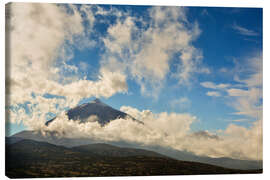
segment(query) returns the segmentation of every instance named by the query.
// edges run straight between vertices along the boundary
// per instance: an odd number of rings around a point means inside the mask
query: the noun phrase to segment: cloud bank
[[[164,147],[168,147],[179,150],[183,150],[194,153],[197,155],[213,157],[229,157],[239,159],[262,160],[261,124],[259,121],[254,122],[252,128],[245,128],[231,123],[225,130],[218,130],[217,132],[213,133],[206,131],[193,132],[191,129],[191,124],[197,121],[197,117],[193,116],[189,114],[169,113],[164,112],[155,114],[148,110],[139,111],[138,109],[127,106],[124,106],[120,109],[144,123],[143,124],[129,119],[118,119],[114,120],[102,127],[96,120],[97,117],[90,117],[90,120],[83,123],[77,121],[69,120],[65,113],[53,120],[48,127],[44,126],[43,130],[45,134],[48,131],[57,132],[59,137],[78,138],[90,138],[103,141],[123,141],[147,146],[148,145],[159,145]]]

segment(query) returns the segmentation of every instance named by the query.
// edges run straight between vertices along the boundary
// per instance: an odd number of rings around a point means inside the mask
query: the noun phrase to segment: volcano
[[[93,116],[97,118],[93,118],[92,121],[94,120],[98,122],[102,127],[111,121],[117,119],[130,119],[137,122],[142,123],[142,122],[125,113],[115,109],[104,103],[99,99],[96,98],[96,99],[88,103],[85,103],[78,106],[74,108],[68,110],[66,113],[70,121],[71,120],[79,121],[82,123],[88,121],[91,116]],[[50,123],[54,121],[57,117],[54,118],[46,122],[46,124],[48,127]]]

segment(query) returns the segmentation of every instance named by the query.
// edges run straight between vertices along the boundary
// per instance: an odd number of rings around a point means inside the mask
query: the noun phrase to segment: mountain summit
[[[102,103],[100,99],[96,98],[96,99],[91,102],[93,103]]]
[[[137,120],[125,113],[115,109],[104,103],[99,99],[97,98],[89,103],[85,103],[78,106],[67,111],[66,113],[69,119],[79,121],[83,123],[87,121],[88,121],[89,117],[93,116],[97,116],[96,120],[99,124],[103,126],[113,120],[121,118],[127,118],[127,117],[133,120]],[[47,127],[56,117],[46,122]]]

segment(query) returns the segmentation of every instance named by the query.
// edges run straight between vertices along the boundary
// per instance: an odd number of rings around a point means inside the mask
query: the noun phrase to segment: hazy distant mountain
[[[261,160],[257,161],[253,160],[244,160],[228,158],[228,157],[213,158],[205,156],[198,156],[190,152],[185,151],[181,151],[170,148],[167,148],[159,146],[152,146],[154,147],[149,147],[146,149],[151,149],[158,153],[165,154],[170,157],[180,160],[189,161],[193,161],[198,162],[215,165],[234,169],[241,169],[245,170],[250,169],[262,169],[263,167],[263,163]]]
[[[201,163],[175,160],[161,155],[160,157],[157,153],[138,149],[131,149],[121,148],[105,144],[94,144],[71,148],[53,145],[45,142],[41,142],[30,140],[21,140],[15,143],[6,145],[6,175],[11,178],[50,177],[63,177],[96,176],[106,176],[155,175],[179,175],[210,174],[253,173],[261,173],[262,170],[247,171],[230,169]],[[124,156],[112,153],[116,149],[121,151],[126,155]],[[98,151],[103,149],[109,152],[104,155]]]
[[[92,101],[93,102],[83,104],[71,109],[67,111],[68,118],[73,120],[77,120],[83,122],[87,121],[90,116],[97,116],[97,120],[102,126],[111,121],[119,118],[129,118],[132,120],[142,123],[129,115],[125,113],[115,109],[102,102],[98,99],[96,99]],[[53,119],[46,122],[46,125],[48,125],[56,118],[53,118]]]

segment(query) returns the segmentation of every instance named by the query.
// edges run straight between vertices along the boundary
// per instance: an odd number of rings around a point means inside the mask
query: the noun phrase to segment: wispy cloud
[[[220,69],[219,68],[219,72],[223,73],[227,73],[228,71],[228,69],[224,67]]]
[[[236,75],[236,81],[237,81],[243,85],[245,87],[239,88],[233,88],[227,89],[227,92],[231,99],[231,106],[235,108],[237,112],[234,114],[242,115],[254,118],[258,120],[262,119],[262,84],[263,86],[262,78],[263,74],[262,63],[262,56],[260,52],[259,54],[254,57],[250,57],[247,61],[247,63],[243,65],[243,69],[244,68],[246,72],[244,73],[249,73],[249,75],[247,76],[241,76]]]
[[[205,94],[208,96],[212,96],[217,97],[221,96],[221,94],[219,92],[215,91],[209,91]]]
[[[182,98],[172,100],[170,103],[170,106],[175,109],[178,108],[182,110],[189,108],[191,105],[191,101],[186,97],[180,97]]]
[[[250,119],[243,118],[241,119],[232,119],[226,120],[224,121],[231,122],[250,122]]]
[[[212,82],[208,81],[204,81],[206,82],[201,82],[200,84],[202,87],[214,90],[215,91],[210,91],[206,92],[206,95],[209,96],[216,97],[220,97],[221,95],[221,91],[225,91],[225,90],[233,85],[229,84],[223,84],[225,83],[216,84]]]
[[[203,9],[201,12],[201,15],[209,16],[209,11],[208,13],[207,9]]]
[[[230,106],[234,108],[237,111],[233,114],[242,115],[254,118],[258,120],[262,118],[262,76],[263,76],[262,72],[262,56],[260,52],[253,57],[250,57],[247,59],[245,64],[236,64],[234,77],[235,83],[231,84],[226,84],[222,83],[218,84],[209,81],[201,82],[200,85],[205,88],[211,89],[214,91],[209,91],[205,94],[208,96],[214,96],[218,97],[222,94],[226,94],[226,98],[228,98],[228,102]]]
[[[232,27],[232,28],[238,32],[240,34],[246,36],[258,36],[259,34],[258,33],[254,31],[243,27],[238,25],[235,23],[234,23]]]
[[[229,87],[230,86],[232,86],[230,84],[226,84],[220,83],[222,84],[216,84],[212,82],[208,81],[200,83],[201,85],[202,86],[206,88],[213,89],[225,89]]]

